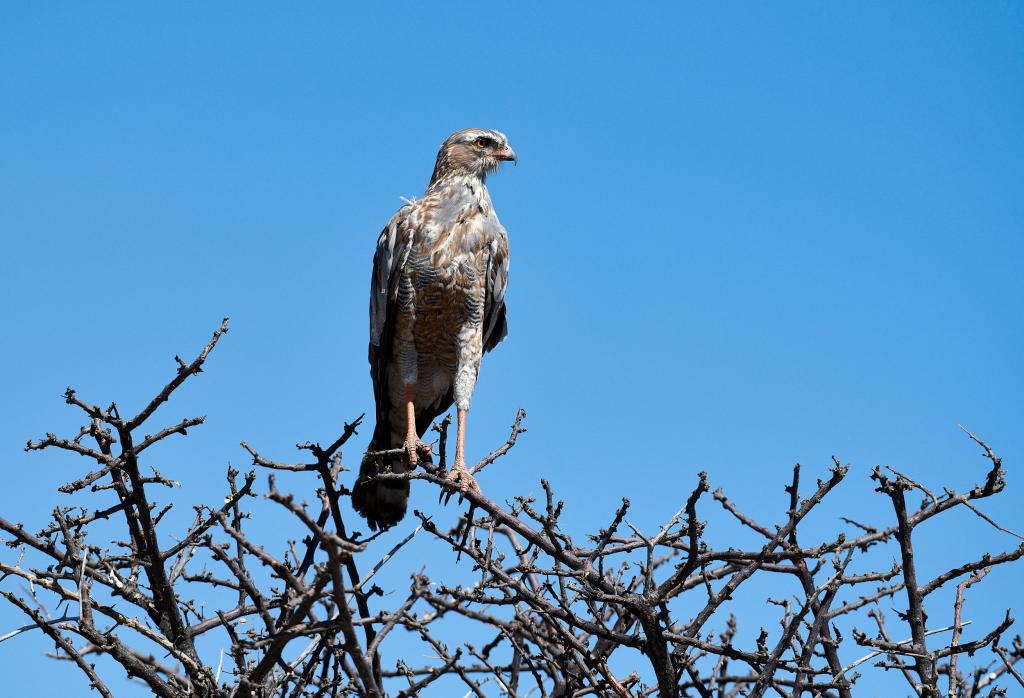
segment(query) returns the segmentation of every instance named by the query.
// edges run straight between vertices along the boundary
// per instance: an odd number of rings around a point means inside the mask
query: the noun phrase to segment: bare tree
[[[67,389],[66,402],[83,412],[86,424],[70,439],[51,434],[27,444],[27,450],[59,449],[84,456],[95,468],[59,489],[77,498],[78,506],[54,508],[52,520],[39,530],[0,518],[12,554],[0,566],[3,595],[29,622],[0,636],[0,642],[27,631],[44,633],[55,644],[54,658],[75,663],[100,695],[112,696],[91,655],[105,655],[158,696],[416,696],[443,677],[459,679],[470,695],[547,696],[852,696],[861,671],[870,668],[901,673],[912,696],[1006,696],[1009,684],[1024,685],[1018,666],[1024,654],[1021,638],[1004,639],[1014,621],[1009,614],[994,627],[978,631],[964,617],[966,593],[994,568],[1024,556],[1024,545],[976,559],[949,561],[951,568],[931,579],[919,578],[914,530],[934,518],[961,507],[1016,539],[978,508],[977,502],[1005,491],[1002,462],[986,444],[969,432],[989,463],[982,483],[968,490],[934,492],[903,474],[877,467],[871,476],[893,515],[889,524],[846,520],[853,533],[818,539],[799,527],[842,484],[850,469],[836,460],[826,475],[802,492],[799,465],[786,488],[789,507],[773,526],[752,519],[701,473],[680,509],[655,531],[642,532],[628,522],[629,501],[624,499],[605,527],[589,537],[575,536],[560,525],[563,504],[545,481],[541,500],[521,496],[501,504],[476,491],[454,492],[445,478],[447,419],[436,425],[438,462],[407,474],[382,474],[380,478],[410,478],[467,507],[454,529],[439,528],[427,514],[381,558],[368,552],[372,543],[403,535],[393,530],[365,538],[347,530],[342,450],[361,423],[356,418],[331,444],[303,443],[304,463],[279,463],[242,441],[255,467],[246,473],[228,469],[226,494],[220,506],[196,506],[193,524],[174,539],[159,528],[171,505],[157,507],[151,493],[175,482],[143,463],[152,447],[203,423],[202,416],[161,427],[150,426],[156,412],[185,381],[195,376],[228,328],[226,320],[194,360],[177,359],[176,374],[138,414],[125,418],[114,402],[102,409]],[[413,571],[406,595],[381,597],[374,576],[396,551],[420,533],[443,542],[455,561],[470,560],[477,579],[467,586]],[[799,594],[767,600],[780,608],[779,626],[742,643],[739,622],[723,609],[741,586],[756,578],[795,580]],[[304,541],[254,540],[246,528],[247,511],[256,496],[262,496],[305,530]],[[700,511],[714,501],[761,543],[752,547],[713,548],[708,542]],[[389,657],[387,648],[397,628],[417,636],[433,658],[417,665]],[[307,473],[319,504],[311,508],[275,485],[278,472]],[[955,598],[949,619],[931,620],[923,610],[926,597],[955,582]],[[506,442],[471,468],[474,475],[502,458],[526,429],[521,409]],[[873,552],[889,547],[900,561],[886,570],[856,572]],[[638,659],[631,672],[612,671],[612,654],[632,651]],[[880,601],[906,604],[895,621],[885,618]],[[217,635],[226,651],[206,653],[200,640]],[[839,621],[853,618],[867,628],[842,635]],[[463,640],[466,622],[488,641],[475,644]],[[906,499],[916,489],[923,494],[919,507],[909,507]],[[85,505],[89,492],[105,499],[96,509]],[[257,472],[268,473],[263,494],[257,495]]]

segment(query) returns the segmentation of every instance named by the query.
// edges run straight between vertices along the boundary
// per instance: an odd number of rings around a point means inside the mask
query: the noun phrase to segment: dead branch
[[[85,423],[71,439],[49,433],[25,447],[32,451],[65,451],[85,458],[90,466],[59,490],[75,498],[75,507],[58,507],[40,529],[0,518],[13,559],[0,561],[0,582],[16,584],[0,593],[28,622],[0,633],[0,642],[35,631],[56,644],[55,658],[74,663],[100,695],[111,695],[90,656],[105,655],[159,696],[415,696],[445,678],[460,682],[466,695],[551,696],[813,696],[851,698],[861,670],[893,671],[918,696],[937,697],[939,676],[947,676],[949,698],[999,695],[1008,681],[1024,684],[1018,666],[1024,657],[1019,637],[1006,647],[1000,640],[1013,624],[1009,611],[999,624],[964,641],[973,621],[964,617],[966,594],[993,570],[1024,558],[1024,546],[964,560],[940,550],[946,571],[922,581],[914,528],[961,506],[1000,531],[1020,537],[979,510],[977,501],[1003,493],[1006,485],[1002,462],[990,447],[968,432],[991,465],[980,484],[962,492],[879,467],[871,474],[892,515],[871,523],[844,517],[851,532],[811,530],[804,523],[826,498],[835,498],[851,469],[837,460],[801,495],[801,466],[795,467],[774,521],[756,521],[701,472],[663,524],[647,533],[628,521],[629,500],[610,513],[607,526],[588,536],[563,523],[563,511],[580,503],[563,502],[543,479],[541,496],[499,502],[472,488],[448,509],[462,508],[454,526],[440,526],[440,513],[416,512],[416,520],[367,538],[352,528],[342,451],[362,421],[353,419],[327,447],[311,441],[298,444],[302,463],[274,460],[243,441],[254,468],[245,474],[229,468],[227,490],[213,505],[199,504],[190,525],[171,533],[163,517],[174,503],[155,505],[151,489],[174,483],[143,461],[165,441],[203,424],[202,416],[147,427],[179,388],[199,373],[228,328],[226,319],[191,363],[175,356],[175,373],[137,415],[123,419],[116,404],[93,406],[69,388],[64,401],[84,414]],[[763,616],[744,621],[761,634],[744,643],[729,602],[754,579],[780,579],[792,592],[785,599],[767,599]],[[384,595],[379,580],[394,571],[396,552],[432,542],[451,551],[409,571],[409,588]],[[255,540],[246,521],[259,499],[304,532],[302,541]],[[378,477],[404,479],[442,494],[455,494],[446,476],[448,417],[438,424],[437,467]],[[708,542],[707,493],[758,543],[717,547]],[[951,624],[928,627],[928,596],[958,579]],[[519,409],[507,439],[469,469],[476,476],[508,455],[525,431],[525,411]],[[893,636],[910,638],[893,642],[879,603],[898,595],[907,601]],[[863,561],[886,545],[900,560],[890,568],[872,569]],[[618,650],[636,650],[643,659],[623,674],[610,659]],[[878,632],[842,634],[836,621],[873,620]],[[283,471],[308,482],[299,492],[282,491],[272,475]],[[224,650],[208,657],[196,640],[215,635]],[[911,489],[926,493],[920,508],[908,510],[905,494]],[[265,471],[267,488],[258,494],[255,482]],[[419,642],[421,652],[395,650]],[[105,533],[116,520],[120,534]]]

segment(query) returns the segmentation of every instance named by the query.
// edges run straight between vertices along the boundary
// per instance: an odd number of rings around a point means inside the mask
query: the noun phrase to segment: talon
[[[410,437],[404,442],[403,447],[406,452],[407,463],[410,470],[414,470],[417,466],[421,457],[430,462],[433,455],[432,446],[422,441],[418,438]]]
[[[481,491],[479,486],[475,479],[469,472],[464,462],[457,460],[446,477],[447,481],[453,485],[457,485],[459,492],[464,495],[471,489],[479,493]]]
[[[413,470],[417,467],[418,461],[418,454],[417,452],[418,446],[415,441],[411,441],[407,440],[403,446],[406,452],[407,462],[409,470]]]

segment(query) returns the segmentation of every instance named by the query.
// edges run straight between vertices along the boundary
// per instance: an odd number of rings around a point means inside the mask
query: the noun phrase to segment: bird
[[[431,423],[455,403],[457,418],[456,454],[446,480],[463,494],[480,488],[465,465],[466,422],[483,354],[495,348],[508,334],[505,300],[509,270],[509,245],[507,233],[497,217],[486,184],[486,177],[506,161],[518,162],[505,134],[494,130],[470,128],[455,132],[441,144],[425,195],[402,206],[381,232],[374,254],[369,307],[369,360],[376,407],[376,424],[351,495],[353,508],[366,519],[371,530],[386,529],[398,523],[406,513],[410,488],[408,479],[375,479],[379,473],[403,473],[416,468],[421,455],[429,460],[432,451],[421,439]],[[376,452],[404,450],[404,457],[374,456]]]

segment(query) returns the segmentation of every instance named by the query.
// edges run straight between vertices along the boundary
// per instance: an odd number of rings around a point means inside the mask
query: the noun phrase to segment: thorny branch
[[[245,474],[229,467],[226,493],[218,506],[199,505],[183,530],[172,535],[164,518],[174,505],[157,505],[153,488],[177,484],[141,461],[164,441],[204,423],[199,416],[142,431],[183,384],[199,373],[228,328],[226,319],[191,363],[177,357],[175,375],[135,416],[123,418],[116,403],[92,406],[69,388],[64,400],[84,414],[85,424],[72,439],[52,434],[28,443],[27,450],[64,450],[89,459],[92,468],[59,489],[78,504],[59,508],[40,531],[0,518],[14,560],[0,560],[0,581],[16,585],[0,593],[28,622],[0,634],[0,643],[36,631],[55,644],[54,657],[74,663],[100,695],[113,695],[91,656],[103,654],[158,696],[414,696],[437,690],[444,694],[529,696],[811,696],[849,698],[864,669],[892,670],[917,696],[938,697],[943,676],[949,698],[1001,695],[1021,679],[1022,639],[1002,640],[1014,622],[1010,614],[986,631],[968,617],[968,591],[996,569],[1021,559],[1024,546],[949,562],[935,578],[922,578],[916,528],[960,506],[999,531],[1020,538],[984,513],[978,503],[1005,490],[1005,471],[992,448],[967,431],[991,464],[982,484],[965,491],[931,487],[891,469],[871,473],[890,515],[870,524],[843,517],[849,528],[820,539],[802,522],[841,486],[850,469],[836,460],[825,477],[802,493],[799,464],[780,498],[778,521],[756,521],[700,473],[691,492],[681,493],[677,512],[649,534],[630,523],[628,498],[595,534],[582,537],[561,523],[567,504],[542,480],[543,495],[499,502],[472,488],[459,501],[465,510],[453,526],[439,526],[440,513],[415,512],[415,520],[367,538],[352,528],[342,451],[363,419],[346,424],[331,444],[300,443],[305,463],[278,462],[242,442],[255,467]],[[755,578],[787,586],[789,597],[764,599],[780,609],[776,634],[763,629],[746,641],[732,601]],[[717,547],[708,542],[708,493],[757,545]],[[248,520],[261,500],[304,536],[300,541],[254,539]],[[380,478],[402,478],[453,495],[445,473],[448,418],[437,424],[439,466]],[[406,546],[432,546],[425,566],[418,561],[404,593],[380,588],[383,566],[393,573]],[[506,441],[470,469],[476,476],[510,452],[526,429],[520,409]],[[951,620],[928,623],[938,589],[956,584]],[[274,476],[310,479],[302,490],[317,506],[279,488]],[[880,604],[901,600],[899,630],[887,626]],[[870,568],[885,550],[900,559],[890,569]],[[926,496],[919,508],[908,507],[907,494],[919,489]],[[854,626],[867,617],[878,627],[872,636]],[[260,471],[268,475],[262,495],[256,491]],[[754,621],[767,627],[770,613]]]

